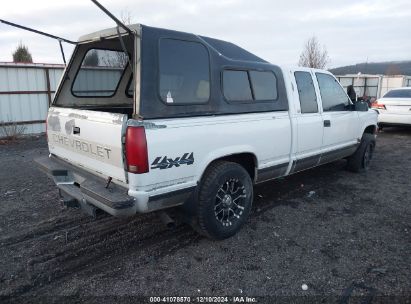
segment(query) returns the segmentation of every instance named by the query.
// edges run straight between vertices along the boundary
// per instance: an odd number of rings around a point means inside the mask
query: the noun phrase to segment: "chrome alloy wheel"
[[[237,179],[230,179],[223,183],[217,192],[215,200],[215,206],[214,210],[216,219],[224,226],[230,226],[236,221],[240,218],[243,213],[245,207],[246,191],[244,185]]]

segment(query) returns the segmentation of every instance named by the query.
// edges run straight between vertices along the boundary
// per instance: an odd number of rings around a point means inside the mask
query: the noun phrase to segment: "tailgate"
[[[66,108],[55,107],[50,108],[47,121],[47,134],[50,153],[66,160],[73,165],[83,167],[89,171],[97,173],[105,177],[111,177],[116,180],[126,182],[126,177],[123,163],[122,142],[123,133],[127,119],[127,115],[123,114],[112,113]]]

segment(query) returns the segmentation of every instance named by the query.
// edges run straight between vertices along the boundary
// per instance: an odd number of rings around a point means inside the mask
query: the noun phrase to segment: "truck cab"
[[[295,153],[296,159],[295,170],[304,169],[323,164],[352,154],[356,149],[367,126],[375,126],[371,123],[375,118],[375,113],[366,111],[358,111],[334,76],[327,71],[315,69],[303,68],[288,69],[284,67],[283,72],[289,76],[291,87],[289,91],[292,95],[289,100],[293,107],[291,116],[295,126]],[[371,127],[365,132],[375,133],[375,128]]]

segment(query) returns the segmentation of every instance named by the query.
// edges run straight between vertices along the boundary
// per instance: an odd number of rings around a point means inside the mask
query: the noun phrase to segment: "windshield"
[[[411,87],[410,89],[392,90],[388,92],[384,95],[384,98],[411,98]]]

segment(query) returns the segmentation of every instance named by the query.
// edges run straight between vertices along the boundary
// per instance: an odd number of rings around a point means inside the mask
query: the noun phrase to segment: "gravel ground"
[[[119,219],[102,214],[94,220],[76,210],[63,208],[59,202],[56,187],[33,163],[33,158],[47,154],[47,146],[43,138],[33,138],[0,146],[0,302],[94,302],[103,303],[128,301],[136,303],[143,301],[137,296],[265,296],[257,302],[283,301],[353,303],[398,302],[411,304],[411,219],[411,129],[386,129],[378,136],[376,153],[370,170],[363,174],[355,174],[344,170],[345,160],[339,161],[256,187],[253,213],[246,226],[235,236],[225,241],[211,241],[199,236],[186,224],[178,224],[175,230],[168,230],[159,220],[157,214],[138,215],[130,219]],[[302,284],[307,284],[308,290],[302,290]]]

